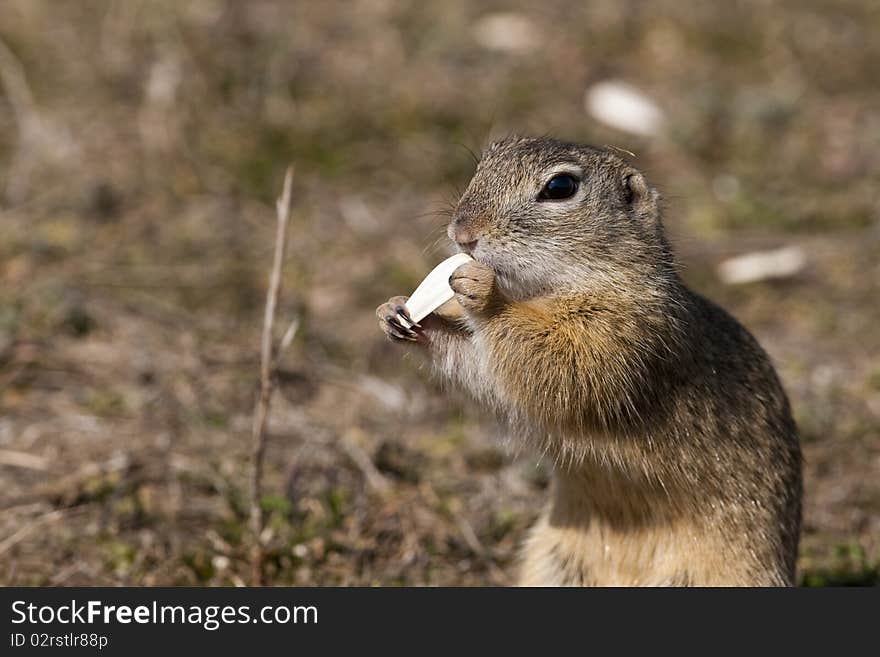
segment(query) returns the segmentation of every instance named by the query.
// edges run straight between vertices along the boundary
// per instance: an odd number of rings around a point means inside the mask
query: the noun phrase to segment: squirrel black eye
[[[579,181],[573,176],[569,174],[559,174],[552,177],[544,186],[539,195],[539,200],[559,200],[569,198],[575,194],[578,188]]]

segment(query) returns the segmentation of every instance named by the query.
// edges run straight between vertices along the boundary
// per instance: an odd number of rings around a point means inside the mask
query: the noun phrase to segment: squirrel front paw
[[[404,296],[395,296],[377,308],[376,313],[381,328],[388,338],[394,341],[418,341],[418,334],[411,327],[420,327],[411,318],[405,304],[408,298]],[[409,327],[401,319],[408,321]]]
[[[449,284],[455,294],[455,298],[464,310],[471,313],[482,313],[487,311],[501,299],[495,281],[495,274],[492,268],[482,263],[475,261],[470,261],[457,268],[450,277]]]

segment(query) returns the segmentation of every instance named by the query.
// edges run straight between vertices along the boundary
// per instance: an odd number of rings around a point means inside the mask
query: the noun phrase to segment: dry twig
[[[25,452],[4,449],[0,449],[0,465],[27,469],[44,471],[48,469],[48,460],[43,457]]]
[[[286,249],[286,240],[291,204],[292,167],[287,168],[281,197],[276,201],[277,225],[275,248],[267,295],[261,345],[260,395],[257,401],[253,425],[250,520],[254,543],[252,553],[252,581],[254,585],[264,585],[264,556],[263,535],[265,527],[265,517],[262,506],[262,488],[263,466],[266,444],[266,431],[269,409],[279,357],[281,353],[292,341],[298,326],[296,318],[289,326],[277,349],[273,343],[274,321],[280,293],[283,266]]]
[[[30,522],[22,526],[13,534],[0,542],[0,558],[24,539],[35,530],[48,523],[51,523],[64,517],[65,510],[53,510],[42,515]]]

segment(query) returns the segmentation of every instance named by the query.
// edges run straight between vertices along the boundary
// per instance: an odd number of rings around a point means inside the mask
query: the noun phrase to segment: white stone
[[[486,15],[477,20],[473,27],[474,37],[478,44],[488,50],[512,53],[523,53],[533,51],[538,44],[538,40],[535,26],[523,15],[511,12],[499,12]]]
[[[725,284],[741,284],[770,279],[790,277],[802,270],[806,263],[806,255],[800,247],[794,245],[774,250],[749,253],[726,260],[718,266],[718,275]]]
[[[617,80],[607,80],[591,86],[585,93],[585,109],[595,119],[609,126],[622,131],[642,136],[656,136],[662,131],[665,120],[664,114],[658,105],[638,89],[627,83]]]

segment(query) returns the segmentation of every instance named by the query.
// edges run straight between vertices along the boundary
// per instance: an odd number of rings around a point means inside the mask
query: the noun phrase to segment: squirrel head
[[[511,136],[492,143],[483,153],[474,175],[457,206],[447,233],[461,250],[493,267],[502,286],[511,294],[525,298],[566,289],[577,290],[592,285],[625,285],[641,276],[653,277],[671,267],[671,254],[663,233],[659,195],[633,166],[610,151],[551,139]]]

